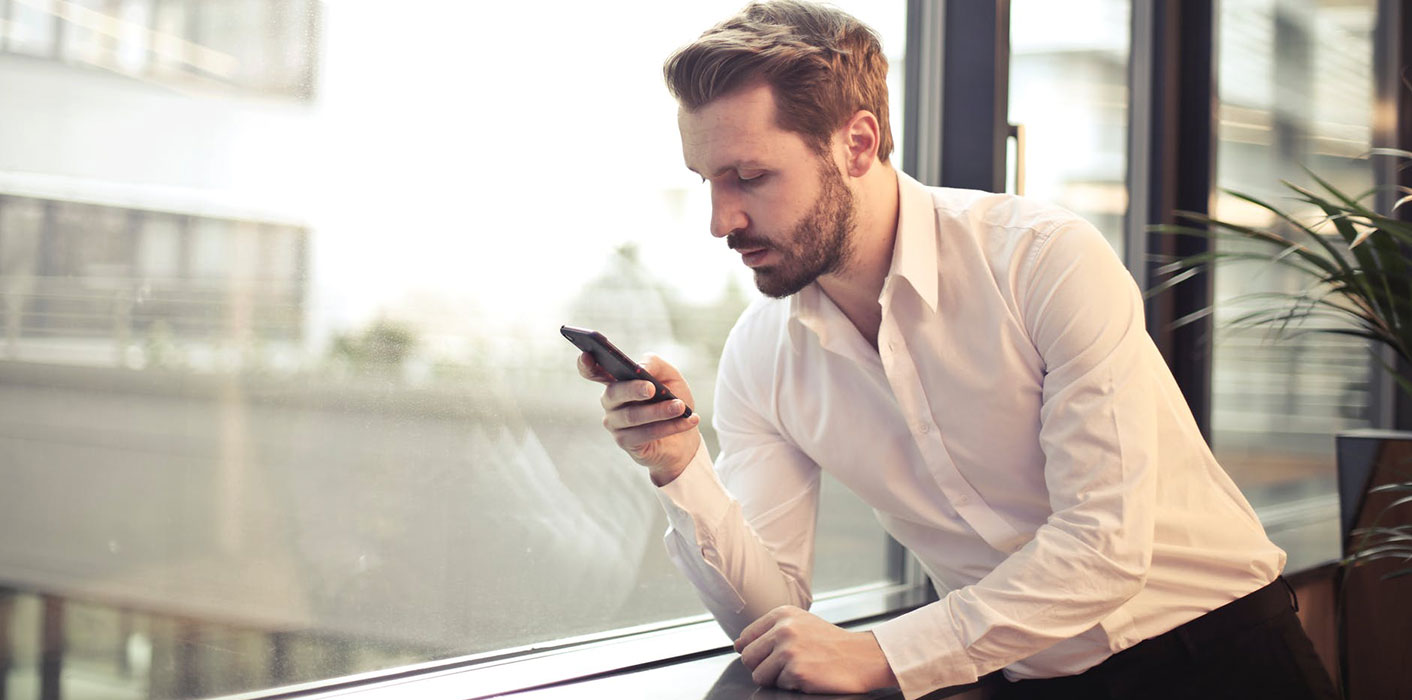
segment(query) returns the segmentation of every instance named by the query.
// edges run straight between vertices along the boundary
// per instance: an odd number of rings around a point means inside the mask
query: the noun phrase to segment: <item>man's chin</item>
[[[813,278],[801,279],[796,277],[792,278],[780,274],[776,267],[754,268],[755,283],[758,290],[766,296],[778,299],[786,298],[800,291],[813,282]]]

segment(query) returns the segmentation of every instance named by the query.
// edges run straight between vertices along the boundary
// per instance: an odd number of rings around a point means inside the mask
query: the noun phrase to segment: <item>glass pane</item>
[[[107,71],[55,61],[13,60],[0,73],[6,120],[0,132],[0,288],[4,328],[0,364],[0,618],[14,651],[8,686],[12,698],[38,694],[46,629],[63,638],[65,677],[103,697],[192,697],[244,691],[697,616],[705,609],[664,554],[665,519],[645,475],[602,431],[598,387],[579,379],[559,324],[594,325],[634,356],[656,350],[683,369],[706,416],[725,333],[755,293],[748,271],[708,230],[709,191],[682,165],[675,105],[661,83],[661,62],[673,49],[740,8],[739,0],[682,4],[665,14],[656,2],[525,4],[424,0],[387,4],[86,0],[66,5],[147,29],[95,20],[66,51],[91,52]],[[832,481],[825,482],[815,582],[816,594],[890,580],[887,540],[868,509]],[[905,3],[841,2],[881,31],[892,66],[893,114],[900,114]],[[170,81],[213,82],[226,56],[239,61],[227,80],[292,85],[316,75],[310,102],[228,91],[170,89]],[[139,69],[162,84],[112,74]]]
[[[203,66],[206,70],[231,81],[252,84],[260,82],[267,75],[266,48],[271,20],[272,3],[267,0],[204,0],[197,8],[194,40],[228,62]]]
[[[171,80],[180,78],[187,63],[187,55],[195,50],[195,46],[186,40],[191,23],[187,4],[182,0],[155,0],[152,23],[153,75]]]
[[[1356,159],[1371,147],[1372,34],[1377,6],[1373,0],[1223,0],[1219,5],[1219,128],[1217,188],[1247,193],[1292,211],[1314,223],[1318,213],[1299,206],[1281,180],[1316,187],[1300,166],[1306,166],[1350,193],[1362,193],[1373,185],[1368,161]],[[1215,276],[1217,334],[1213,370],[1213,444],[1219,458],[1257,507],[1321,494],[1332,499],[1335,432],[1368,425],[1368,351],[1362,342],[1317,333],[1280,337],[1264,328],[1237,331],[1228,321],[1269,301],[1240,300],[1242,295],[1271,291],[1298,291],[1308,283],[1269,265],[1223,267]],[[1223,193],[1214,199],[1215,216],[1259,228],[1279,225],[1268,212]],[[1336,542],[1330,540],[1325,557],[1337,554]]]
[[[1093,223],[1121,255],[1122,251],[1123,219],[1127,204],[1126,176],[1128,75],[1130,48],[1130,3],[1125,0],[1083,0],[1075,2],[1053,2],[1046,0],[1012,0],[1010,5],[1011,47],[1009,90],[1009,121],[1023,128],[1024,153],[1018,153],[1014,139],[1010,144],[1011,174],[1008,191],[1014,192],[1018,160],[1024,160],[1024,194],[1061,205]]]
[[[174,216],[158,214],[149,214],[142,217],[141,231],[138,246],[138,267],[141,277],[148,280],[173,278],[180,274],[182,268],[180,263],[181,243],[181,220]]]
[[[113,4],[107,0],[70,0],[66,3],[59,3],[63,10],[59,15],[64,21],[60,24],[62,35],[60,45],[62,58],[70,62],[100,65],[106,65],[112,62],[113,37],[103,31],[111,19],[108,12]]]
[[[206,91],[260,93],[284,98],[307,99],[312,97],[314,64],[319,54],[312,50],[318,30],[321,3],[304,0],[7,0],[9,18],[0,17],[0,47],[9,52],[44,57]]]
[[[57,0],[11,0],[9,4],[10,17],[6,27],[7,40],[4,46],[10,52],[49,57],[53,54],[55,47],[55,33],[57,25],[56,12]]]
[[[150,47],[152,40],[151,23],[154,0],[123,0],[116,12],[116,21],[113,26],[116,42],[114,61],[116,68],[123,72],[131,74],[141,74],[148,64]]]

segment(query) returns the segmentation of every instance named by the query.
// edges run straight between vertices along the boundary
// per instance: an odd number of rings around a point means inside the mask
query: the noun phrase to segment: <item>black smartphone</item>
[[[561,334],[579,349],[592,355],[596,362],[618,381],[646,380],[652,383],[656,390],[655,395],[646,402],[653,402],[676,399],[676,396],[646,370],[611,343],[602,333],[592,330],[565,325],[561,327]],[[693,410],[687,405],[681,418],[689,417]]]

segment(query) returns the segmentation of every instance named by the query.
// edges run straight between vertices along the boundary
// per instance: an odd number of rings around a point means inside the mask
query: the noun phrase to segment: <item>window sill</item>
[[[731,642],[711,618],[702,616],[651,628],[620,630],[593,638],[561,640],[493,654],[447,660],[303,685],[229,696],[220,700],[247,700],[281,698],[329,698],[369,700],[420,698],[477,699],[532,691],[563,692],[552,688],[581,688],[581,683],[651,683],[657,688],[701,688],[698,697],[738,697],[712,694],[712,681],[734,682],[721,671],[735,659]],[[927,603],[930,595],[925,585],[883,584],[840,592],[815,603],[811,610],[825,619],[845,626],[866,625]]]

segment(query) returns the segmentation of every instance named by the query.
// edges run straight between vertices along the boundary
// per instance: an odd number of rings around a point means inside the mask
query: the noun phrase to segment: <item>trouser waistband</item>
[[[1145,640],[1130,648],[1117,653],[1093,669],[1125,666],[1184,651],[1198,658],[1211,643],[1270,619],[1286,611],[1299,609],[1293,588],[1280,576],[1262,588],[1204,614],[1165,633]]]

